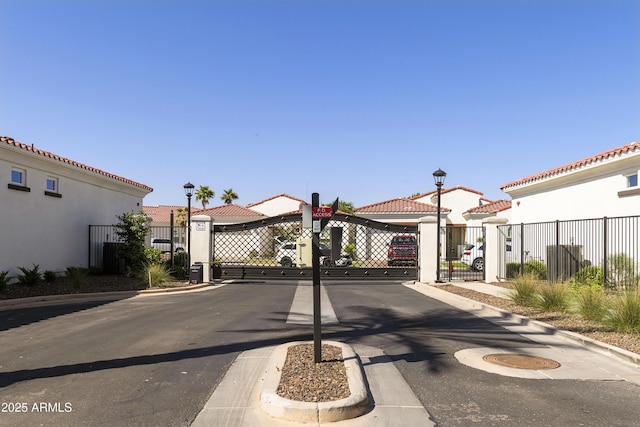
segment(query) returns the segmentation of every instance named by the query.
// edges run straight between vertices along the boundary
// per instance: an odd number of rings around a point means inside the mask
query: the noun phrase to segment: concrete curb
[[[438,289],[436,285],[420,282],[404,284],[405,286],[412,287],[416,287],[417,291],[446,303],[461,302],[466,306],[466,310],[473,314],[475,310],[487,310],[492,312],[498,314],[501,319],[512,321],[520,325],[532,327],[549,334],[559,336],[613,357],[629,362],[640,365],[640,355],[584,336],[573,332],[562,330],[543,322],[538,321],[470,299],[442,290]]]
[[[369,404],[368,393],[365,383],[360,362],[355,352],[349,345],[333,341],[323,341],[323,344],[328,344],[342,348],[344,361],[351,394],[346,398],[329,402],[301,402],[283,398],[277,394],[277,389],[280,382],[282,368],[286,359],[288,347],[309,342],[294,342],[281,345],[274,350],[268,363],[262,392],[260,398],[260,405],[263,411],[273,417],[291,421],[306,423],[324,423],[340,421],[355,418],[362,415],[367,411]]]
[[[135,291],[121,291],[107,292],[85,293],[71,294],[51,295],[23,298],[18,298],[0,301],[0,311],[25,307],[29,307],[50,305],[62,301],[71,303],[109,299],[125,298],[129,298],[141,295],[153,295],[171,293],[192,291],[210,287],[215,288],[221,286],[211,283],[203,283],[189,286],[173,288],[150,289]]]

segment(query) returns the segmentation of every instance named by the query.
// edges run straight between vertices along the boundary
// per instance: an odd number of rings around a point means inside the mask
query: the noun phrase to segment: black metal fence
[[[585,269],[589,269],[591,275],[596,276],[601,275],[603,284],[609,288],[619,290],[637,287],[640,279],[639,261],[640,253],[640,216],[621,217],[560,221],[525,224],[511,224],[499,226],[499,278],[511,278],[521,272],[531,272],[550,282],[566,281]]]
[[[418,238],[417,227],[382,223],[350,215],[336,214],[320,234],[321,255],[320,262],[325,276],[368,277],[416,276],[418,259]],[[215,264],[220,267],[222,277],[240,274],[244,277],[254,273],[266,277],[273,275],[283,278],[309,274],[303,269],[310,269],[312,262],[312,229],[303,227],[301,214],[292,214],[243,224],[214,225],[213,249]]]
[[[89,257],[88,264],[89,268],[99,270],[107,274],[124,273],[124,265],[117,255],[118,248],[122,243],[118,237],[115,225],[89,225]],[[163,257],[173,265],[175,264],[174,256],[178,253],[182,252],[186,249],[185,227],[158,226],[151,226],[145,238],[145,242],[147,246],[159,248],[163,253]],[[186,269],[189,267],[185,264],[180,266]],[[184,261],[185,257],[180,258]]]

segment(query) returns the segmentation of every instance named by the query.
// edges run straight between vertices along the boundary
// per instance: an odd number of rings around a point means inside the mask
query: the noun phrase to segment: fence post
[[[205,215],[196,215],[191,218],[192,223],[191,240],[190,246],[192,253],[190,257],[192,264],[201,263],[203,267],[203,282],[208,284],[213,278],[211,273],[212,261],[213,257],[211,241],[212,237],[212,231],[213,217]]]
[[[436,217],[421,217],[418,224],[420,240],[419,257],[419,266],[418,277],[420,282],[427,283],[435,283],[437,279],[437,266],[440,261],[436,246],[438,229]]]
[[[490,217],[483,220],[482,223],[485,228],[485,238],[483,254],[484,260],[484,279],[485,283],[490,283],[499,280],[498,278],[500,269],[498,264],[500,259],[499,254],[499,250],[506,251],[506,248],[501,248],[499,244],[499,235],[498,226],[506,224],[508,222],[508,218]]]

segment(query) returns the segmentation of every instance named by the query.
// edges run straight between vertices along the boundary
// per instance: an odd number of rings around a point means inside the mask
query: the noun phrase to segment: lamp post
[[[187,269],[191,268],[191,253],[190,249],[191,237],[191,198],[193,194],[194,185],[189,182],[183,186],[188,201],[187,206]]]
[[[441,192],[444,181],[447,173],[439,168],[438,170],[433,173],[435,184],[437,188],[437,265],[437,270],[436,283],[443,283],[440,279],[440,272],[441,268],[440,261],[441,233],[440,228],[441,200]]]

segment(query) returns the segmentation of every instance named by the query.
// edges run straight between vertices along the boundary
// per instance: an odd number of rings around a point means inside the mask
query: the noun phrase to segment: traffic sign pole
[[[320,255],[319,240],[320,230],[317,230],[314,223],[314,229],[312,235],[312,255],[313,289],[313,314],[314,330],[313,334],[314,348],[314,357],[315,363],[322,363],[321,323],[320,282]],[[312,222],[321,221],[313,216],[313,213],[318,212],[319,204],[319,193],[312,193]]]

